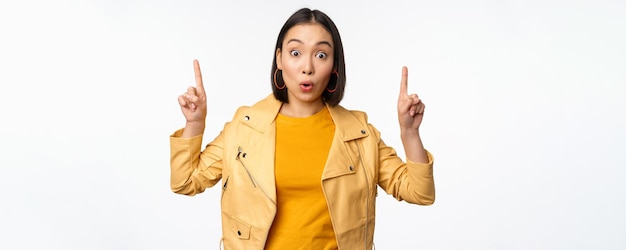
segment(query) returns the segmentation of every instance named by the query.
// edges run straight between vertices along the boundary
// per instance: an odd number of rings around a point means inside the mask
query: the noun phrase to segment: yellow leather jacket
[[[171,188],[176,193],[190,195],[200,193],[222,180],[222,196],[221,201],[223,242],[225,249],[263,249],[276,212],[276,191],[274,173],[275,119],[282,104],[271,95],[252,106],[239,108],[232,121],[226,124],[222,132],[201,152],[202,136],[185,139],[179,137],[183,130],[176,131],[170,138],[171,152]],[[433,204],[435,196],[432,169],[432,155],[428,152],[429,164],[403,163],[392,148],[385,145],[376,129],[367,122],[366,114],[358,111],[350,111],[340,106],[329,107],[330,113],[336,126],[336,130],[320,184],[325,195],[339,249],[371,249],[373,244],[375,209],[377,185],[397,199],[423,205]]]

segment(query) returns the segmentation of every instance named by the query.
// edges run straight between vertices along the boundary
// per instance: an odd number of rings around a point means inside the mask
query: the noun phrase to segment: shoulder
[[[354,116],[361,121],[365,123],[368,123],[368,116],[366,112],[358,110],[349,110],[350,113]]]
[[[355,119],[359,121],[361,123],[367,124],[368,122],[368,117],[366,112],[358,110],[351,110],[344,107],[340,105],[338,105],[334,107],[328,107],[331,111],[337,118],[342,119]]]
[[[246,126],[258,131],[265,132],[271,129],[272,124],[277,114],[280,109],[282,103],[275,99],[273,95],[270,95],[265,98],[259,101],[251,106],[242,106],[238,108],[233,117],[231,121],[232,124],[237,124],[237,128],[239,123]]]
[[[237,120],[239,118],[245,117],[245,115],[261,115],[265,113],[265,115],[271,115],[271,113],[277,112],[281,105],[280,101],[276,100],[272,94],[271,94],[266,97],[258,101],[250,106],[240,106],[236,111],[233,120]]]

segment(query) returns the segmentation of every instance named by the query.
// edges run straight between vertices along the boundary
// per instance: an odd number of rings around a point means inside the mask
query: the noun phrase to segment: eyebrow
[[[325,44],[328,46],[332,48],[332,44],[330,42],[323,40],[325,41],[321,41],[316,44],[316,45],[320,45]],[[300,40],[298,39],[293,38],[295,39],[292,39],[288,40],[287,44],[291,43],[292,42],[304,43]]]

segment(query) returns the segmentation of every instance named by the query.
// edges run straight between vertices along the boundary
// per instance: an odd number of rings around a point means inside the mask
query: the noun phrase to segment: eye
[[[293,56],[299,56],[300,54],[300,52],[296,50],[293,50],[289,53]]]
[[[327,54],[323,52],[318,52],[316,55],[317,58],[322,59],[326,58],[327,56]]]

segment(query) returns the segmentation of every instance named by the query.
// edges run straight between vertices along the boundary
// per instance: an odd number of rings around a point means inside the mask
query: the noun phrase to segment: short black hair
[[[276,52],[279,48],[282,52],[282,44],[289,29],[299,24],[306,23],[317,23],[321,25],[331,34],[333,41],[334,57],[333,68],[338,74],[332,73],[328,85],[330,89],[334,89],[336,85],[336,90],[332,92],[325,90],[322,96],[324,102],[331,106],[337,106],[343,98],[346,82],[344,52],[341,38],[338,30],[333,21],[324,13],[318,10],[312,10],[308,8],[302,8],[290,16],[281,29],[277,39],[276,46],[273,52],[274,54],[271,73],[271,84],[273,93],[276,99],[284,103],[289,102],[286,88],[280,89],[275,85],[278,84],[284,87],[284,81],[282,77],[282,72],[276,72],[277,68],[276,60]]]

